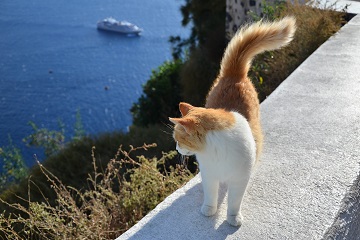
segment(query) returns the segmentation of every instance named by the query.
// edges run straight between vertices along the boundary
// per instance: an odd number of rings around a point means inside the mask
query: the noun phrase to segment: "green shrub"
[[[44,151],[45,157],[49,157],[57,153],[61,150],[64,149],[67,143],[65,136],[65,127],[63,123],[59,120],[58,122],[59,130],[50,130],[46,128],[39,128],[34,122],[30,121],[29,124],[34,132],[22,140],[25,142],[28,147],[33,147],[42,148]],[[83,126],[81,118],[80,110],[77,110],[75,118],[76,118],[74,129],[74,135],[70,141],[74,143],[80,141],[86,135]]]
[[[181,60],[168,61],[162,64],[157,70],[153,71],[150,78],[143,87],[143,94],[133,106],[131,110],[133,117],[133,124],[140,126],[147,126],[151,124],[168,123],[168,116],[176,116],[178,113],[178,105],[181,100],[180,94],[181,90],[179,83],[179,72],[183,64]]]
[[[59,121],[59,124],[60,130],[51,130],[44,128],[40,128],[33,122],[29,122],[29,124],[32,128],[34,132],[30,135],[24,138],[23,140],[29,148],[30,147],[39,147],[44,148],[45,156],[49,157],[64,148],[65,144],[65,129],[63,124]]]
[[[28,175],[28,167],[27,167],[19,149],[12,144],[11,138],[9,138],[10,145],[0,148],[0,164],[2,167],[0,171],[0,193],[10,185],[19,183],[23,179]]]

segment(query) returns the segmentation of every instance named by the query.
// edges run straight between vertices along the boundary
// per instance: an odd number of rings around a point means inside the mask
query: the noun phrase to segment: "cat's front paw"
[[[201,213],[206,216],[211,216],[215,214],[217,210],[217,207],[214,206],[202,205],[201,209]]]
[[[235,226],[241,226],[243,219],[242,215],[240,213],[236,215],[227,215],[227,221],[230,225]]]

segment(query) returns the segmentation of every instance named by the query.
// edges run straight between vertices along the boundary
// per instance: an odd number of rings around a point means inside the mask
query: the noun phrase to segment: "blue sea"
[[[78,0],[74,1],[62,0],[1,0],[0,6],[0,147],[9,145],[9,135],[13,144],[20,148],[28,165],[34,165],[33,153],[39,154],[39,150],[26,148],[22,139],[32,133],[32,129],[28,124],[30,120],[40,127],[57,130],[60,121],[64,124],[68,140],[73,134],[76,112],[80,112],[86,134],[97,134],[102,132],[118,130],[126,131],[132,120],[129,109],[142,93],[142,86],[150,77],[151,71],[167,60],[171,60],[171,46],[168,41],[169,37],[179,35],[186,38],[190,31],[180,25],[182,18],[179,7],[185,2],[177,0]],[[120,20],[126,20],[135,24],[145,30],[140,37],[117,34],[96,30],[96,22],[110,16]]]

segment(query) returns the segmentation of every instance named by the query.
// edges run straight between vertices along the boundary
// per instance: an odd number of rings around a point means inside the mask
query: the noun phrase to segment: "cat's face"
[[[206,135],[209,131],[216,130],[221,130],[232,126],[235,121],[234,117],[231,113],[221,109],[208,109],[199,107],[195,107],[189,104],[185,103],[180,103],[179,107],[182,117],[180,118],[169,118],[170,121],[175,124],[174,128],[173,137],[177,144],[176,149],[183,155],[192,155],[198,152],[200,152],[205,148],[206,140]]]
[[[189,141],[186,140],[187,137],[183,138],[177,136],[180,134],[176,134],[174,131],[174,136],[173,136],[176,142],[176,149],[181,155],[188,156],[194,155],[196,153],[196,149],[192,150],[188,150],[191,148],[190,144],[184,144]],[[180,139],[180,143],[178,140],[175,139]]]
[[[173,137],[176,142],[176,148],[179,153],[183,155],[192,155],[201,150],[204,146],[204,130],[201,125],[201,120],[198,112],[199,108],[194,107],[189,104],[184,103],[180,103],[179,108],[183,118],[169,118],[170,121],[175,124],[174,128]]]

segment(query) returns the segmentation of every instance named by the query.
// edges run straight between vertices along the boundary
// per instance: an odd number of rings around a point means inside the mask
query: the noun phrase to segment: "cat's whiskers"
[[[168,132],[164,130],[160,130],[164,133],[172,136],[173,135],[174,127],[174,126],[170,124],[166,124],[164,123],[165,126],[169,129],[170,129],[171,132]]]

